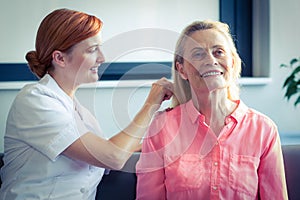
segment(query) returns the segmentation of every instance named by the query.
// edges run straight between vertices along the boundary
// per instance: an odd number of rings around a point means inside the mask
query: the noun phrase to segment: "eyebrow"
[[[102,45],[100,44],[93,44],[89,46],[85,49],[92,49],[90,48],[100,47]]]
[[[220,48],[224,49],[226,47],[223,45],[214,45],[213,48]]]
[[[191,49],[191,51],[198,50],[203,50],[206,48],[199,47],[195,47]],[[215,45],[211,48],[215,49],[216,48],[220,48],[224,49],[225,47],[222,45]]]
[[[203,51],[205,49],[201,47],[195,47],[190,50],[192,51],[199,50]]]
[[[103,44],[96,43],[91,45],[88,47],[92,47],[101,46]]]

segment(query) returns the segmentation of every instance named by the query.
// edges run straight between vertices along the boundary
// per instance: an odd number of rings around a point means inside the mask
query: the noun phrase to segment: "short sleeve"
[[[46,88],[40,88],[36,87],[34,88],[20,93],[16,98],[11,108],[8,118],[6,135],[19,140],[29,145],[49,158],[49,159],[54,160],[66,148],[82,135],[77,127],[71,101],[67,101],[63,98],[58,96],[52,91]],[[80,129],[82,133],[87,130]]]

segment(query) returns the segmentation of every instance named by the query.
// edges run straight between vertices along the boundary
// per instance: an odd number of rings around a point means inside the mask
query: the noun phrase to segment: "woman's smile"
[[[220,71],[214,71],[216,70],[212,71],[205,72],[201,74],[200,73],[200,77],[205,78],[213,76],[219,76],[224,74],[224,73]]]

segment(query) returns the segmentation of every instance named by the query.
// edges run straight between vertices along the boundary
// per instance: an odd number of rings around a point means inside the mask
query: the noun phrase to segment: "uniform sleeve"
[[[150,126],[147,134],[142,146],[142,152],[139,160],[136,167],[137,173],[137,194],[136,199],[148,200],[152,200],[154,199],[159,200],[166,199],[166,193],[164,181],[165,179],[164,170],[163,149],[164,146],[159,136],[160,136],[162,132],[159,123],[160,120],[156,117]]]
[[[35,89],[22,93],[16,97],[9,114],[7,122],[7,135],[29,145],[46,156],[50,159],[53,160],[65,149],[83,134],[79,132],[80,128],[82,132],[86,132],[79,123],[79,128],[77,126],[74,114],[70,108],[72,105],[67,106],[65,102],[53,93],[43,90],[40,88],[35,88]]]
[[[260,199],[288,199],[286,183],[284,167],[283,157],[280,140],[276,125],[273,125],[270,135],[271,135],[271,139],[262,155],[258,171],[259,181],[259,191]]]

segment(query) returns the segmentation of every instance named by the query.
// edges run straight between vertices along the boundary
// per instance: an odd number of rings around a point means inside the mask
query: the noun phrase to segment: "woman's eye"
[[[203,52],[196,52],[192,53],[192,59],[199,59],[203,58]]]
[[[225,52],[221,49],[219,49],[215,51],[215,53],[217,56],[221,56],[225,55]]]

